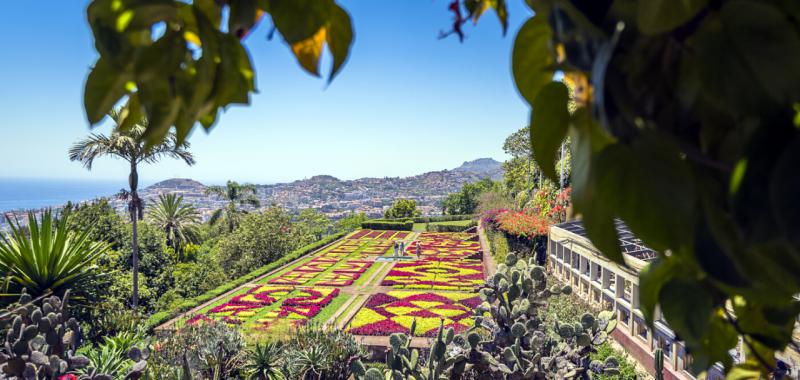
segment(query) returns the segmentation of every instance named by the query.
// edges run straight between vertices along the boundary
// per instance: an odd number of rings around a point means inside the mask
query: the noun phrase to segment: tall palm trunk
[[[135,311],[138,305],[138,230],[138,218],[140,214],[140,206],[137,189],[138,187],[138,175],[135,160],[131,160],[131,172],[129,176],[130,195],[129,208],[132,226],[132,264],[133,278],[132,307]]]

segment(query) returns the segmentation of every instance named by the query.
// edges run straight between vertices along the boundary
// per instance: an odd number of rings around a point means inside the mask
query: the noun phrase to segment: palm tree
[[[166,236],[166,245],[172,247],[177,254],[182,257],[183,245],[189,242],[194,242],[198,241],[198,232],[195,225],[200,222],[200,214],[192,205],[185,203],[183,195],[169,194],[160,194],[157,204],[148,205],[148,216],[154,223],[162,228]]]
[[[246,210],[242,210],[237,206],[245,206],[260,207],[260,202],[256,196],[257,190],[254,184],[240,184],[234,181],[228,181],[225,187],[219,186],[210,186],[206,188],[206,195],[215,195],[220,197],[227,201],[226,206],[215,211],[209,220],[209,224],[214,225],[222,219],[226,220],[228,232],[233,231],[239,224],[241,215],[246,213]]]
[[[50,210],[46,210],[38,220],[34,212],[29,212],[27,228],[23,228],[19,221],[6,216],[10,226],[10,232],[6,234],[0,233],[0,273],[4,273],[8,282],[12,286],[26,289],[29,294],[35,297],[51,292],[60,296],[65,291],[72,288],[78,290],[87,285],[88,281],[97,276],[96,267],[93,261],[111,249],[106,242],[96,242],[91,239],[91,229],[80,231],[71,230],[68,226],[69,212],[64,212],[58,220]]]
[[[109,115],[117,125],[109,136],[98,134],[92,134],[87,138],[77,142],[72,146],[69,152],[70,160],[80,162],[90,171],[95,160],[100,157],[109,156],[127,161],[130,165],[129,182],[129,189],[121,190],[120,197],[128,202],[128,210],[132,226],[132,251],[133,285],[132,306],[134,310],[138,305],[138,244],[137,221],[142,219],[144,210],[142,199],[138,196],[138,165],[142,163],[150,164],[158,162],[162,158],[168,158],[181,159],[191,166],[195,163],[193,156],[188,150],[189,142],[178,143],[177,137],[173,132],[169,132],[161,142],[151,145],[147,145],[143,136],[149,123],[145,118],[129,128],[124,129],[118,128],[121,121],[120,111],[113,110]]]

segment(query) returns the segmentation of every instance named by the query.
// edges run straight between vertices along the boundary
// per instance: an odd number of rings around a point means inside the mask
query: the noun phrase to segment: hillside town
[[[457,191],[463,184],[489,177],[495,180],[502,178],[503,171],[500,162],[490,158],[482,158],[465,162],[460,166],[451,170],[434,171],[410,177],[363,178],[352,180],[343,180],[327,175],[319,175],[293,182],[267,185],[257,185],[257,196],[262,206],[277,204],[294,213],[307,208],[313,208],[333,219],[337,219],[350,213],[364,213],[371,217],[380,217],[396,198],[401,197],[415,200],[422,215],[438,215],[442,213],[441,201],[449,194]],[[206,195],[206,185],[195,180],[182,178],[173,178],[156,183],[141,190],[139,195],[148,203],[157,198],[159,194],[174,193],[183,196],[185,201],[195,207],[201,214],[204,221],[208,219],[214,211],[224,206],[225,200],[216,196]],[[23,220],[27,210],[12,210],[4,213],[9,217]],[[121,212],[127,207],[125,201],[111,197],[110,203]],[[7,220],[0,217],[0,229],[7,229]],[[52,205],[57,208],[64,205]],[[80,202],[89,200],[74,200]]]

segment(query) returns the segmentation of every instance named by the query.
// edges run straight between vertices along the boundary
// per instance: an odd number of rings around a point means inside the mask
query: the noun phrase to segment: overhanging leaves
[[[706,6],[708,0],[679,0],[675,1],[665,0],[638,0],[637,22],[641,31],[646,34],[657,34],[667,32],[687,22]]]
[[[529,104],[533,104],[536,96],[543,87],[552,80],[554,73],[552,69],[554,62],[551,52],[551,43],[552,31],[545,18],[541,15],[532,17],[525,22],[519,31],[515,39],[512,55],[512,70],[517,89]]]
[[[101,57],[92,69],[86,81],[84,92],[84,107],[90,124],[97,124],[126,92],[125,86],[130,77],[127,73],[121,72],[117,69],[111,66],[109,62]]]
[[[552,181],[558,181],[555,165],[557,153],[568,131],[570,116],[568,109],[569,92],[566,86],[561,82],[550,82],[537,94],[534,100],[530,126],[531,141],[534,157],[542,170]]]

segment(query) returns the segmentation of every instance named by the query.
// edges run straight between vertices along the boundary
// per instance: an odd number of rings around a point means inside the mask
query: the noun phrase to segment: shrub
[[[410,219],[406,219],[401,221],[391,221],[375,220],[371,220],[361,223],[361,227],[365,229],[382,230],[393,230],[412,231],[414,222]]]
[[[501,232],[490,228],[491,229],[487,229],[487,236],[489,240],[492,255],[496,262],[500,263],[505,261],[506,257],[511,250],[510,249],[508,241],[505,235]]]
[[[457,221],[451,221],[439,222],[427,223],[426,230],[430,232],[462,232],[476,225],[476,222],[472,220],[461,220]]]

